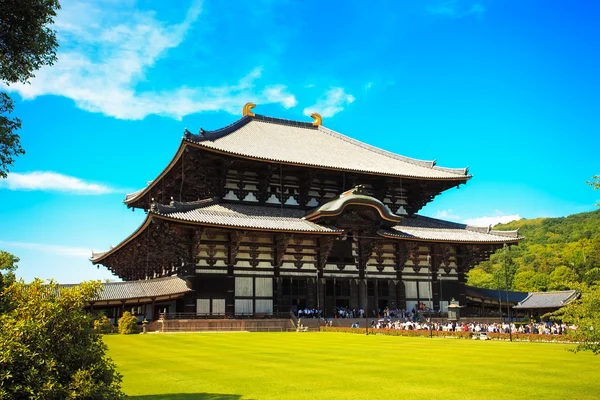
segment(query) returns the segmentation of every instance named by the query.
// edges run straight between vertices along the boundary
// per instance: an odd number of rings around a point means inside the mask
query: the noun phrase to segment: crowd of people
[[[560,323],[544,322],[535,322],[519,324],[502,322],[491,323],[469,322],[448,322],[444,323],[432,322],[423,315],[423,310],[419,309],[406,310],[402,309],[391,310],[387,307],[383,310],[372,310],[373,315],[377,315],[377,319],[371,319],[369,324],[371,328],[380,329],[425,330],[452,332],[493,333],[513,333],[559,335],[564,334],[569,330],[577,329],[577,327]],[[367,317],[363,308],[353,309],[346,307],[338,307],[335,311],[334,318],[362,319]],[[297,311],[298,318],[323,318],[325,313],[321,310],[305,308]],[[360,328],[360,322],[356,321],[350,327]],[[333,325],[333,318],[326,321],[329,326]]]
[[[535,334],[558,335],[564,334],[569,330],[578,329],[573,325],[569,326],[565,324],[546,322],[523,324],[508,323],[504,322],[500,323],[492,323],[488,324],[476,322],[464,323],[458,322],[449,322],[445,323],[412,321],[407,319],[405,320],[380,319],[371,321],[371,327],[377,329],[430,330],[438,331],[455,332],[490,333],[514,333]],[[360,327],[357,323],[355,327]]]

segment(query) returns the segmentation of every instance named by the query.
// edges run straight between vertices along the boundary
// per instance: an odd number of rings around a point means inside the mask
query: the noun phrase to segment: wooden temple
[[[369,316],[386,307],[410,310],[420,305],[443,311],[453,298],[466,303],[465,273],[500,247],[521,240],[517,231],[498,231],[420,216],[418,211],[442,192],[465,183],[471,178],[467,169],[442,168],[433,161],[422,161],[395,154],[358,141],[324,127],[318,114],[313,114],[314,122],[291,121],[253,114],[254,103],[244,106],[243,117],[230,125],[214,131],[185,132],[178,150],[166,168],[145,188],[125,197],[127,207],[142,209],[147,215],[141,226],[118,245],[106,252],[92,254],[91,262],[103,265],[125,281],[150,280],[178,275],[190,290],[167,311],[202,315],[263,316],[307,308],[324,310],[326,316],[332,316],[336,307],[363,308]]]

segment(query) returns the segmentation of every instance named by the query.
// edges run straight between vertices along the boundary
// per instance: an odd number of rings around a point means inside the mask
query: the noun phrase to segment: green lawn
[[[203,399],[380,399],[517,399],[598,399],[600,395],[600,356],[567,351],[568,345],[545,343],[526,343],[397,337],[316,332],[312,333],[236,333],[117,335],[104,336],[111,355],[124,377],[123,387],[126,393],[136,399],[159,399],[180,400]]]

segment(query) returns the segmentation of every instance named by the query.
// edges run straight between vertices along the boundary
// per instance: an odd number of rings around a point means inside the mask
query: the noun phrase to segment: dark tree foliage
[[[594,190],[599,190],[600,188],[600,175],[594,175],[590,181],[586,182],[588,184],[594,188]],[[600,207],[600,203],[599,203],[596,205]]]
[[[45,65],[52,65],[56,60],[56,52],[58,45],[55,32],[50,28],[57,11],[60,7],[58,0],[0,0],[0,81],[8,85],[15,83],[25,83],[34,76],[35,71]],[[9,96],[4,93],[0,93],[0,178],[6,178],[9,167],[13,165],[15,157],[24,153],[17,132],[21,126],[21,121],[17,118],[10,115],[13,111],[13,103]]]
[[[510,289],[522,291],[538,291],[576,289],[579,283],[595,284],[600,282],[600,210],[592,212],[582,213],[560,218],[541,218],[529,220],[524,219],[497,226],[493,229],[506,230],[519,229],[520,234],[526,238],[519,245],[510,247],[507,253],[507,260]],[[498,289],[504,289],[504,251],[500,249],[490,257],[489,261],[482,262],[469,273],[469,285]]]
[[[10,119],[9,115],[13,112],[13,103],[11,98],[5,93],[0,93],[0,178],[6,178],[8,172],[8,168],[13,165],[15,157],[25,153],[20,144],[19,136],[16,132],[21,128],[21,120],[15,117]]]
[[[106,347],[100,335],[93,330],[93,316],[84,310],[86,303],[99,295],[100,282],[87,282],[71,288],[59,288],[56,283],[45,284],[40,279],[28,284],[18,281],[3,289],[3,296],[8,302],[8,309],[0,314],[0,399],[94,399],[99,400],[120,399],[124,397],[120,387],[122,379],[113,361],[106,356]]]

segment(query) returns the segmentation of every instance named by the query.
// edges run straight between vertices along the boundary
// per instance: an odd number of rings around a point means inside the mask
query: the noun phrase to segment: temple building
[[[324,127],[318,114],[311,115],[313,122],[292,121],[253,114],[254,103],[244,106],[242,118],[221,129],[194,134],[186,130],[176,153],[164,170],[143,189],[126,196],[127,207],[145,210],[146,218],[139,228],[118,245],[105,252],[92,254],[91,262],[101,264],[125,281],[144,281],[176,276],[185,281],[189,291],[176,290],[178,298],[162,308],[168,312],[236,316],[272,315],[302,308],[321,309],[330,317],[337,307],[362,308],[370,315],[386,307],[410,310],[419,306],[443,311],[453,298],[466,305],[465,273],[504,244],[517,243],[520,239],[517,231],[496,231],[486,227],[475,227],[418,215],[419,210],[443,191],[465,184],[471,177],[467,168],[456,169],[437,166],[435,161],[421,161],[376,148]]]

